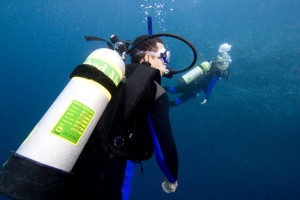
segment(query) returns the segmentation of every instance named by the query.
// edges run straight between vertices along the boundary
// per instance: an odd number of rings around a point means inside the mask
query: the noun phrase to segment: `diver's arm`
[[[160,168],[166,176],[170,183],[177,183],[178,162],[177,151],[172,132],[169,117],[169,106],[168,104],[169,100],[167,95],[165,92],[157,98],[149,114],[149,123],[151,131],[154,147],[155,154],[157,162]]]

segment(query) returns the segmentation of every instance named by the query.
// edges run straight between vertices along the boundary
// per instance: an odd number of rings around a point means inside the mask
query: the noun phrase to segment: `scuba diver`
[[[155,154],[158,165],[166,178],[162,183],[162,189],[167,193],[175,192],[178,185],[178,160],[177,151],[169,119],[169,100],[168,95],[161,85],[161,76],[171,78],[174,74],[184,72],[193,67],[197,60],[197,52],[193,45],[180,36],[168,33],[162,33],[149,36],[143,35],[136,38],[129,50],[130,41],[120,41],[114,34],[110,39],[115,46],[101,38],[85,36],[86,41],[97,40],[107,42],[108,48],[101,48],[92,52],[83,64],[77,66],[71,74],[69,83],[16,152],[12,152],[10,156],[0,170],[0,194],[17,199],[38,199],[43,200],[80,198],[85,199],[128,200],[131,192],[131,186],[135,165],[140,164],[143,173],[141,161],[148,160]],[[189,67],[176,71],[166,67],[170,57],[170,51],[166,50],[160,37],[163,36],[172,37],[182,41],[190,46],[194,54],[193,62]],[[131,57],[131,65],[123,63],[129,53]]]
[[[204,99],[201,103],[202,105],[206,103],[210,96],[212,90],[217,81],[223,76],[227,81],[229,75],[230,67],[232,60],[228,53],[231,49],[231,45],[225,43],[220,46],[218,52],[221,54],[216,58],[211,61],[207,61],[203,62],[198,66],[197,66],[182,76],[177,80],[178,84],[176,87],[169,87],[165,86],[164,89],[168,92],[172,94],[176,94],[181,93],[181,96],[175,100],[170,100],[170,108],[181,104],[193,98],[198,97],[202,90],[206,94]]]
[[[111,41],[115,46],[101,38],[84,36],[87,41],[95,40],[107,42],[108,48],[101,48],[94,51],[90,54],[83,64],[78,65],[70,75],[71,80],[19,148],[11,154],[0,170],[0,194],[17,199],[37,199],[42,200],[82,198],[83,199],[128,200],[131,192],[131,186],[135,165],[144,160],[150,159],[154,152],[158,165],[166,177],[161,186],[166,193],[175,192],[177,187],[178,171],[178,160],[177,151],[169,119],[169,100],[168,95],[161,85],[161,76],[172,78],[174,74],[184,72],[190,69],[197,61],[197,52],[193,45],[180,36],[168,33],[162,33],[149,36],[145,35],[136,38],[129,50],[130,41],[120,41],[115,34],[111,37]],[[170,57],[170,52],[164,48],[161,36],[172,37],[183,41],[190,46],[194,53],[194,59],[191,65],[184,69],[176,71],[166,67]],[[131,64],[124,65],[128,53],[131,57]],[[151,26],[147,28],[152,35]]]
[[[115,46],[101,38],[84,36],[87,41],[97,40],[106,42],[109,48],[101,48],[94,51],[82,65],[78,65],[70,75],[71,80],[64,90],[37,125],[21,145],[17,151],[12,153],[0,170],[0,194],[17,199],[38,199],[42,200],[82,198],[83,199],[128,200],[131,192],[131,186],[135,165],[140,164],[143,173],[141,161],[148,160],[155,154],[158,165],[166,178],[162,183],[162,189],[167,193],[175,192],[178,185],[178,157],[169,117],[169,100],[168,95],[161,85],[161,76],[171,78],[174,74],[186,71],[193,67],[197,60],[197,52],[193,45],[180,36],[168,33],[162,33],[149,36],[143,35],[136,38],[129,50],[130,41],[120,41],[114,34],[110,39]],[[175,71],[165,67],[170,58],[170,51],[166,50],[160,37],[164,36],[176,38],[184,42],[190,46],[194,54],[193,62],[189,67]],[[131,65],[123,63],[129,53],[131,57]],[[79,102],[78,98],[89,103],[89,106]],[[101,113],[98,119],[94,116]]]
[[[130,52],[131,60],[131,64],[126,65],[125,79],[121,82],[104,112],[82,153],[76,163],[72,171],[72,176],[60,199],[82,198],[87,199],[92,199],[121,200],[129,199],[134,168],[137,163],[151,158],[153,153],[155,153],[158,164],[166,177],[162,184],[163,190],[167,193],[175,192],[177,185],[178,160],[176,147],[171,128],[169,117],[169,100],[166,92],[161,85],[161,77],[166,71],[166,64],[169,60],[170,54],[164,47],[162,40],[156,36],[143,42]],[[133,42],[133,46],[147,37],[147,35],[143,35],[136,38]]]
[[[107,42],[108,48],[99,48],[92,52],[83,63],[77,66],[70,75],[70,81],[54,102],[17,150],[12,152],[0,170],[0,193],[14,199],[36,199],[40,200],[75,199],[79,198],[86,199],[128,200],[131,192],[131,186],[135,165],[141,161],[150,159],[154,153],[159,166],[166,178],[162,183],[163,190],[167,193],[175,192],[178,185],[178,160],[177,151],[169,119],[169,102],[168,95],[161,85],[161,76],[172,78],[174,73],[179,73],[189,70],[195,63],[197,59],[197,54],[193,45],[189,44],[194,53],[194,60],[190,66],[182,70],[172,71],[166,67],[170,57],[170,52],[164,48],[163,42],[159,37],[164,36],[173,37],[181,40],[188,44],[188,41],[173,34],[163,33],[149,36],[145,35],[136,38],[129,50],[130,41],[121,41],[116,37],[111,37],[111,41],[115,46],[100,38],[84,36],[87,41],[96,40]],[[131,57],[131,64],[124,65],[128,53]]]

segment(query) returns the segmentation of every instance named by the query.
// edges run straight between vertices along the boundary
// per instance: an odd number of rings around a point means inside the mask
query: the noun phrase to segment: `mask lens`
[[[170,62],[170,58],[171,54],[170,56],[170,51],[167,51],[166,49],[166,62],[169,63]]]
[[[161,50],[164,51],[160,53],[160,58],[162,58],[165,64],[169,63],[170,59],[170,51],[169,51],[165,49]]]

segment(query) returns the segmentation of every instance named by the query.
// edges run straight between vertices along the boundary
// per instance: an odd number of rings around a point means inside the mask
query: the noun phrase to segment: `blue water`
[[[153,33],[165,32],[181,35],[193,43],[198,51],[198,63],[216,56],[219,45],[225,42],[232,44],[231,56],[233,60],[231,73],[228,81],[222,80],[218,81],[207,104],[201,106],[204,94],[170,111],[172,126],[179,154],[179,186],[175,193],[166,195],[161,188],[161,182],[165,179],[154,159],[144,162],[144,176],[137,167],[133,182],[131,200],[147,199],[232,200],[260,200],[264,199],[281,200],[300,200],[300,139],[298,125],[300,121],[300,11],[300,0],[266,0],[262,1],[210,0],[137,1],[127,0],[114,1],[108,0],[94,1],[90,0],[82,1],[75,0],[61,1],[56,0],[46,1],[17,1],[1,0],[0,5],[0,56],[1,64],[0,73],[1,113],[0,162],[4,164],[11,150],[17,149],[68,82],[70,73],[79,64],[96,48],[105,47],[103,43],[85,42],[82,36],[89,35],[109,39],[111,34],[116,34],[123,40],[133,40],[136,36],[147,33],[147,25],[145,19],[150,14],[153,18]],[[172,52],[170,67],[179,68],[189,65],[193,59],[191,51],[184,44],[172,39],[166,39],[166,44]],[[175,85],[178,76],[171,80],[163,79],[163,85]]]

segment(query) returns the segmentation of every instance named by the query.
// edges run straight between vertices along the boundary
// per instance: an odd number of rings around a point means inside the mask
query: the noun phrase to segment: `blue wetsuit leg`
[[[211,93],[212,89],[216,83],[218,79],[218,78],[216,75],[210,82],[207,88],[206,97],[207,101]]]
[[[128,200],[131,192],[131,184],[134,172],[135,164],[135,162],[128,160],[127,161],[125,171],[125,175],[122,187],[122,200]]]

